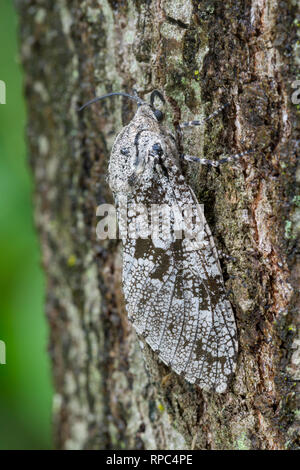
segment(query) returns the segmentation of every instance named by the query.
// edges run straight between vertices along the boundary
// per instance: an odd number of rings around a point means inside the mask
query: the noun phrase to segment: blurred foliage
[[[32,180],[28,165],[24,136],[25,132],[25,108],[22,92],[22,75],[18,57],[18,32],[17,17],[12,0],[0,0],[0,79],[6,83],[6,104],[0,104],[0,331],[0,339],[6,343],[6,365],[0,365],[0,449],[42,449],[51,448],[51,408],[52,390],[50,376],[50,366],[47,354],[47,326],[43,310],[44,296],[44,280],[40,265],[40,255],[37,237],[33,227],[32,192]]]

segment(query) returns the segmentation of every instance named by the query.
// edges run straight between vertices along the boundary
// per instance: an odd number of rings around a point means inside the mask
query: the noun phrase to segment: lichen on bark
[[[299,366],[296,337],[298,300],[296,295],[299,278],[297,271],[296,244],[299,201],[296,196],[297,107],[291,101],[292,85],[299,64],[297,34],[297,4],[291,1],[271,2],[254,0],[245,2],[206,0],[146,0],[142,1],[87,0],[59,1],[17,0],[17,7],[20,13],[20,49],[26,77],[25,89],[28,106],[28,137],[31,165],[35,181],[35,219],[40,235],[47,286],[46,310],[51,333],[49,351],[52,361],[56,393],[54,399],[56,445],[60,448],[129,449],[281,449],[297,447],[297,385]],[[224,166],[221,170],[201,168],[193,164],[184,168],[185,175],[202,203],[219,249],[233,258],[221,264],[238,324],[240,350],[237,374],[228,393],[222,395],[208,394],[189,384],[158,362],[154,353],[145,345],[142,353],[126,316],[120,283],[121,262],[120,247],[115,241],[99,242],[96,238],[96,208],[99,203],[112,201],[105,178],[109,152],[116,134],[130,119],[134,111],[133,104],[117,99],[94,106],[79,116],[78,106],[97,94],[113,91],[136,91],[145,99],[155,87],[167,96],[166,122],[172,129],[179,121],[203,117],[228,101],[227,111],[202,128],[188,130],[181,145],[188,153],[213,158],[251,148],[255,152],[235,166]]]

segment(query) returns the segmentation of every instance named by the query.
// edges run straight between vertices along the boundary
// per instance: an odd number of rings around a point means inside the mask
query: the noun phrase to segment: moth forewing
[[[235,368],[237,349],[235,321],[231,306],[225,296],[223,278],[214,242],[200,206],[192,190],[186,183],[179,166],[179,154],[174,138],[157,120],[151,107],[144,104],[139,107],[133,119],[118,136],[112,150],[109,166],[109,184],[118,202],[125,196],[131,209],[127,213],[128,226],[136,222],[133,206],[142,204],[150,214],[154,205],[167,206],[173,214],[170,220],[170,237],[145,237],[129,237],[130,231],[123,238],[123,286],[126,305],[129,317],[138,334],[142,335],[161,360],[177,373],[185,377],[187,381],[198,384],[204,390],[224,392]],[[180,222],[188,208],[195,211],[197,223]],[[193,238],[193,228],[200,222],[202,230]]]

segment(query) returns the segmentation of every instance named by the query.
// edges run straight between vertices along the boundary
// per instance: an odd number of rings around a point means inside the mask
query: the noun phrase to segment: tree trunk
[[[295,196],[296,168],[297,107],[292,101],[293,83],[299,62],[296,29],[296,1],[278,1],[156,0],[98,0],[74,1],[17,0],[21,26],[21,55],[25,70],[30,160],[35,182],[35,218],[41,241],[43,264],[47,278],[46,312],[50,328],[49,353],[52,361],[55,388],[54,417],[56,447],[68,449],[283,449],[297,447],[297,398],[296,391],[300,360],[296,350],[297,293],[296,244],[299,198]],[[226,110],[204,126],[186,131],[182,145],[187,153],[212,159],[252,148],[254,152],[243,158],[239,164],[224,165],[220,170],[202,167],[195,164],[185,165],[184,172],[199,201],[205,205],[206,215],[219,250],[232,257],[221,264],[240,334],[238,366],[231,388],[224,394],[207,393],[188,383],[159,362],[148,347],[142,352],[124,308],[121,284],[121,247],[119,242],[96,239],[96,205],[113,200],[106,182],[107,164],[114,137],[133,116],[135,105],[121,98],[112,98],[79,114],[78,106],[97,95],[112,91],[132,92],[134,88],[145,100],[151,90],[160,89],[167,99],[167,123],[172,129],[181,120],[197,119],[214,111],[223,103],[230,103]]]

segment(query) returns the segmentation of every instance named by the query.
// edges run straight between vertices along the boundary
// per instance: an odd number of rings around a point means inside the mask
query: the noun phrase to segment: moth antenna
[[[126,93],[120,92],[112,92],[93,99],[87,102],[82,106],[80,107],[78,111],[81,111],[86,107],[92,104],[108,97],[115,96],[123,96],[133,100],[137,102],[139,105],[144,104],[149,104],[147,103],[137,96],[133,96]]]

